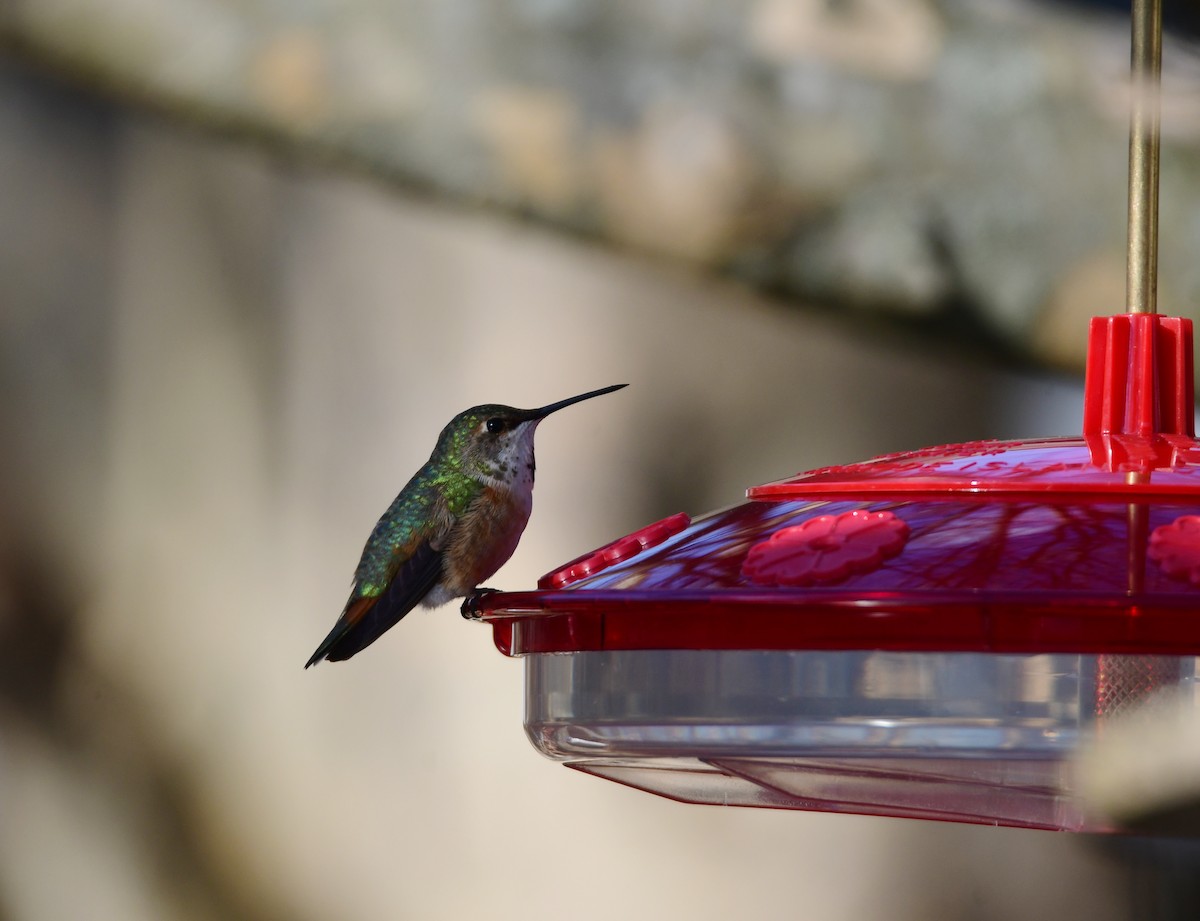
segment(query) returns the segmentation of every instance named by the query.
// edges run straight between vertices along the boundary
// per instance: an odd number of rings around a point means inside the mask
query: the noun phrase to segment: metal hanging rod
[[[1132,0],[1131,81],[1132,96],[1129,149],[1127,308],[1130,313],[1156,313],[1157,288],[1161,56],[1162,19],[1161,0]]]

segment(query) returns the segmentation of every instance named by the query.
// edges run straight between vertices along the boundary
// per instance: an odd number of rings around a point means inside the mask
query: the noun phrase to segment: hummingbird
[[[355,572],[351,595],[333,628],[306,663],[305,669],[322,660],[345,661],[368,646],[419,604],[434,608],[456,598],[479,595],[492,590],[477,588],[512,556],[531,514],[535,467],[534,437],[537,426],[547,416],[570,405],[621,389],[626,384],[618,384],[558,401],[533,410],[494,404],[477,405],[456,415],[441,432],[429,460],[413,476],[377,522],[368,539]]]

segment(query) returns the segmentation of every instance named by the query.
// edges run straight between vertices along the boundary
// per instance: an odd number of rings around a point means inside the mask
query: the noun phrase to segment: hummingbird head
[[[533,445],[535,430],[540,421],[550,414],[575,403],[611,392],[626,386],[622,383],[582,394],[535,409],[522,409],[495,404],[477,406],[460,413],[446,427],[439,438],[435,456],[440,454],[458,465],[466,474],[495,483],[507,485],[526,481],[532,484],[535,466]]]

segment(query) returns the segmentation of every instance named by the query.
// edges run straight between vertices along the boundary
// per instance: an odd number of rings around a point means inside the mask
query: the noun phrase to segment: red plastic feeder
[[[988,441],[926,449],[807,473],[749,490],[747,503],[693,520],[680,514],[629,535],[542,578],[537,591],[487,595],[478,606],[503,653],[526,658],[526,728],[536,748],[573,768],[686,802],[824,810],[1058,829],[1105,830],[1104,820],[1084,814],[1069,767],[1069,757],[1109,719],[1159,690],[1193,683],[1200,646],[1200,449],[1194,434],[1192,327],[1187,319],[1131,314],[1092,320],[1082,436],[1031,441]]]

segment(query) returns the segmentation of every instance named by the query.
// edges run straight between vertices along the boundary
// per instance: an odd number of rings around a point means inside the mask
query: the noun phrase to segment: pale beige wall
[[[41,457],[48,438],[36,439],[5,485],[75,588],[70,651],[52,688],[47,721],[10,699],[0,705],[0,916],[13,919],[490,918],[1102,919],[1120,917],[1110,867],[1078,837],[902,821],[680,806],[572,773],[535,755],[521,733],[522,666],[497,654],[484,627],[463,622],[453,608],[415,613],[360,658],[306,672],[300,667],[339,612],[362,541],[379,512],[428,453],[439,428],[455,412],[480,400],[535,405],[617,381],[631,388],[556,416],[539,433],[539,479],[532,522],[518,553],[492,582],[516,590],[572,556],[677,509],[695,513],[739,500],[743,487],[804,468],[942,441],[1071,430],[1078,423],[1074,387],[985,369],[977,362],[835,326],[818,313],[787,316],[741,291],[468,211],[400,197],[379,186],[270,161],[253,152],[110,111],[90,136],[98,150],[64,149],[45,125],[64,115],[41,111],[37,145],[11,160],[27,170],[0,182],[54,188],[60,174],[41,175],[35,164],[103,162],[95,179],[101,216],[87,258],[107,265],[105,290],[80,292],[77,308],[102,316],[92,391],[49,395],[17,378],[21,406],[41,407],[51,431],[73,431],[63,406],[94,407],[75,457]],[[70,263],[48,235],[42,265],[21,264],[7,282]],[[28,354],[58,355],[29,323],[16,328]],[[6,638],[23,636],[12,604],[0,616]],[[95,486],[86,500],[66,501],[80,481]],[[19,237],[21,220],[7,214],[3,233]]]

